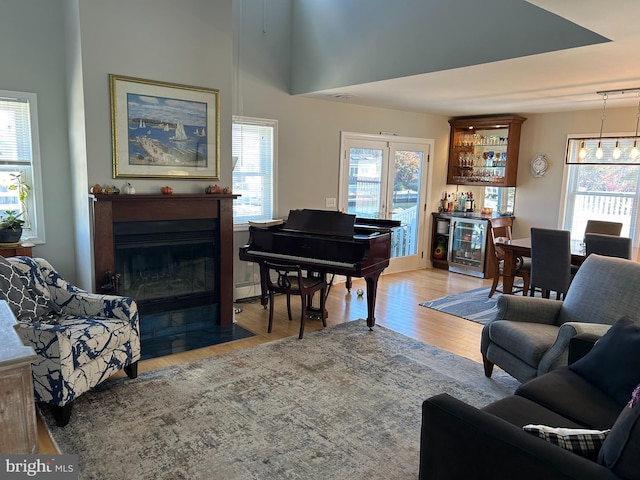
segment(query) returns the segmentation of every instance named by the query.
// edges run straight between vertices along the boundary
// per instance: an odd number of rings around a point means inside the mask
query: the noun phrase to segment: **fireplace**
[[[126,222],[114,223],[115,274],[106,273],[102,290],[114,289],[119,294],[135,298],[141,314],[153,313],[219,303],[217,286],[219,255],[217,240],[218,219],[196,219],[189,220],[151,221],[130,223]]]
[[[141,342],[143,359],[205,346],[251,335],[233,323],[233,244],[232,195],[98,195],[94,196],[94,266],[95,292],[128,296],[136,300],[140,315]]]

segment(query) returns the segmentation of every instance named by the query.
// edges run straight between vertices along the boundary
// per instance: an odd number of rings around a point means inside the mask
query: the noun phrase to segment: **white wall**
[[[73,278],[75,274],[73,239],[74,218],[71,206],[71,185],[68,140],[66,92],[64,9],[60,0],[3,0],[0,6],[0,57],[2,64],[0,71],[0,89],[37,93],[40,145],[42,168],[42,185],[33,185],[33,189],[42,189],[45,198],[44,209],[46,243],[38,246],[33,250],[34,255],[46,258],[65,276]]]
[[[231,161],[230,124],[232,90],[232,47],[231,2],[223,0],[111,0],[107,2],[96,0],[79,0],[82,53],[82,70],[84,83],[89,183],[115,184],[121,188],[128,180],[112,178],[111,129],[108,76],[110,73],[172,83],[218,89],[220,93],[221,112],[221,165],[222,179],[216,183],[230,184]],[[139,193],[157,193],[163,184],[172,184],[175,193],[202,193],[209,182],[185,180],[135,180],[131,181]]]

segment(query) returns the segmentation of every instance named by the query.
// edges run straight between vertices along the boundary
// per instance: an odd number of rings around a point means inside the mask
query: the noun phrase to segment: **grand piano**
[[[392,220],[371,219],[359,218],[354,215],[333,211],[302,209],[290,211],[287,221],[282,225],[266,227],[249,226],[250,236],[247,244],[240,248],[239,255],[240,260],[256,262],[260,265],[261,279],[261,302],[264,307],[269,302],[266,288],[264,262],[301,265],[303,269],[324,274],[338,274],[347,276],[347,289],[351,289],[351,277],[364,277],[367,289],[367,325],[371,330],[375,324],[375,305],[378,279],[383,270],[389,265],[392,228],[400,226],[400,222]]]

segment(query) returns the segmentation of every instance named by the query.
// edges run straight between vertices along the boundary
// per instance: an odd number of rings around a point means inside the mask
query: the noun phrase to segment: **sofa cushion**
[[[625,407],[616,421],[609,435],[602,446],[597,461],[608,468],[621,477],[627,480],[640,480],[640,460],[638,456],[640,449],[640,384],[635,389],[630,403]]]
[[[610,430],[570,429],[571,428],[551,427],[544,425],[531,424],[523,426],[524,431],[531,433],[548,442],[589,459],[596,460],[600,450]]]
[[[488,325],[489,331],[489,336],[492,342],[504,348],[511,353],[517,352],[519,359],[529,365],[534,366],[538,365],[542,357],[556,340],[558,333],[559,327],[552,325],[540,323],[521,322],[506,320],[497,320],[492,322]]]
[[[640,335],[640,324],[633,322],[629,317],[623,317],[614,324],[601,339],[597,341],[592,350],[581,359],[572,364],[569,368],[606,393],[618,402],[621,407],[627,403],[633,391],[634,387],[640,383]]]
[[[481,410],[498,417],[520,428],[527,424],[533,423],[538,424],[554,425],[558,427],[575,428],[583,428],[582,425],[569,419],[526,398],[516,395],[511,395],[485,406]]]
[[[543,406],[577,423],[585,428],[603,430],[611,428],[619,414],[622,407],[612,398],[583,378],[565,366],[556,369],[521,385],[515,393]]]

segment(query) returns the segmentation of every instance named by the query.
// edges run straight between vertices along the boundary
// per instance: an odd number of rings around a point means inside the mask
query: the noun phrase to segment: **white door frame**
[[[338,208],[342,211],[348,211],[349,158],[347,145],[356,142],[375,142],[386,144],[388,163],[392,162],[388,151],[394,150],[394,145],[399,144],[401,150],[413,148],[426,152],[423,162],[422,177],[420,184],[420,193],[418,241],[417,255],[397,258],[392,258],[390,264],[385,273],[405,271],[426,268],[429,260],[428,249],[428,238],[429,224],[427,204],[431,187],[431,182],[433,165],[430,160],[434,150],[434,139],[385,135],[365,134],[353,132],[341,132]]]

